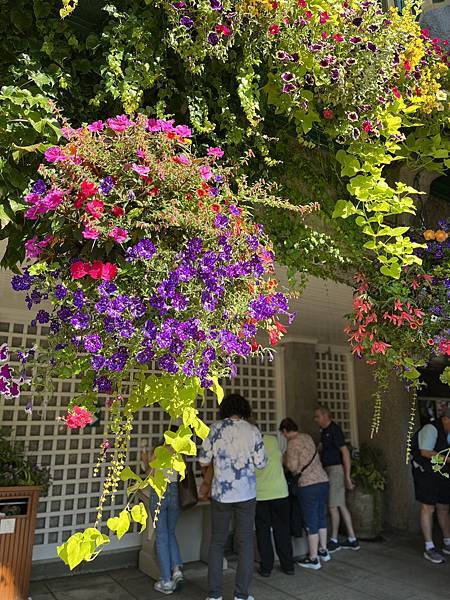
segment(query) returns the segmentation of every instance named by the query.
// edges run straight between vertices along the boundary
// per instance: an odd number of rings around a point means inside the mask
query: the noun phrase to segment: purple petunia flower
[[[91,357],[91,366],[93,370],[98,371],[104,368],[106,363],[106,359],[102,355],[96,354]]]
[[[292,92],[296,89],[296,85],[295,85],[291,83],[286,83],[288,84],[283,85],[282,90],[283,93],[290,93]]]
[[[114,187],[114,182],[112,177],[110,176],[106,176],[101,182],[99,187],[103,195],[107,196],[111,191]]]
[[[76,329],[86,329],[89,325],[90,319],[89,317],[86,313],[80,312],[78,313],[77,313],[71,318],[70,322],[72,326]]]
[[[45,324],[49,322],[50,318],[50,316],[48,312],[44,310],[39,310],[36,316],[36,321],[41,324]]]
[[[368,42],[366,46],[368,50],[370,50],[372,52],[376,52],[377,50],[377,46],[372,42]]]
[[[137,362],[140,364],[146,364],[150,363],[153,359],[155,355],[153,351],[152,350],[148,348],[138,352],[135,357]]]
[[[96,388],[99,393],[110,393],[112,390],[112,384],[110,380],[105,376],[99,376],[94,379],[94,388],[95,390]]]
[[[293,80],[294,78],[294,74],[290,72],[286,71],[287,72],[282,73],[281,77],[284,82],[289,82]]]
[[[45,183],[42,179],[38,179],[33,186],[33,192],[36,194],[41,195],[45,194],[47,187]]]
[[[190,17],[186,16],[183,16],[180,20],[180,24],[189,30],[193,27],[193,21]]]
[[[177,10],[178,10],[182,9],[186,7],[186,3],[183,1],[179,1],[172,4],[172,6]]]
[[[219,11],[223,9],[223,6],[220,0],[210,0],[210,5],[212,9],[212,10]]]
[[[214,46],[218,44],[219,40],[219,36],[214,32],[210,32],[207,37],[207,40],[210,45]]]
[[[85,301],[85,296],[83,290],[76,290],[74,293],[73,303],[76,307],[80,309],[84,307]]]
[[[55,286],[54,294],[57,300],[60,300],[64,299],[67,295],[67,290],[65,286],[61,284],[59,284]]]
[[[357,44],[361,42],[362,40],[362,38],[358,36],[353,36],[349,38],[349,41],[354,44]]]
[[[160,357],[158,363],[160,369],[168,372],[172,374],[176,374],[179,370],[179,367],[176,362],[173,356],[169,354],[165,354]]]
[[[144,238],[135,245],[127,249],[126,253],[127,255],[127,260],[131,260],[136,259],[150,260],[156,252],[156,248],[152,241],[148,238]]]
[[[102,347],[103,345],[100,336],[97,334],[88,334],[84,339],[84,347],[87,352],[94,353],[98,352]]]

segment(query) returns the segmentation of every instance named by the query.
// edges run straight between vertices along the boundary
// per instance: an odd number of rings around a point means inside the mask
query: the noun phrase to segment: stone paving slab
[[[82,585],[76,589],[73,588],[69,590],[65,589],[61,589],[53,592],[53,595],[56,600],[135,600],[135,597],[130,594],[126,589],[110,578],[109,582],[101,585],[92,585],[88,587],[82,587]]]
[[[309,571],[296,567],[296,576],[287,576],[275,568],[270,578],[262,578],[255,573],[252,592],[257,600],[450,600],[450,559],[445,565],[434,565],[425,561],[422,556],[422,547],[419,538],[390,537],[384,542],[363,544],[360,552],[340,551],[332,555],[332,560],[319,571]],[[155,600],[164,597],[153,589],[154,582],[136,568],[127,568],[99,574],[76,575],[34,583],[31,587],[32,600]],[[207,588],[207,566],[199,563],[186,566],[185,572],[185,585],[173,596],[174,600],[205,600]],[[231,559],[230,567],[224,574],[224,600],[233,599],[236,561]]]

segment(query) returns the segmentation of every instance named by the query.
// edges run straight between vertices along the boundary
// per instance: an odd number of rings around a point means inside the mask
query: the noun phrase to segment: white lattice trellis
[[[318,347],[316,353],[316,360],[319,403],[329,408],[335,421],[342,427],[346,440],[356,447],[358,446],[358,437],[353,378],[353,367],[350,354],[343,349],[331,346],[332,347]]]
[[[35,408],[30,416],[24,410],[30,398],[29,393],[24,392],[19,401],[7,400],[0,406],[0,422],[5,430],[17,440],[25,442],[29,455],[39,463],[51,467],[53,482],[48,496],[41,499],[36,530],[34,556],[36,560],[56,557],[55,547],[77,530],[81,530],[94,522],[101,483],[101,478],[93,478],[93,470],[104,435],[103,413],[99,425],[80,430],[67,430],[66,426],[56,419],[63,414],[70,400],[77,393],[77,380],[64,380],[54,379],[54,393],[42,404],[39,399],[34,398]],[[282,359],[278,358],[273,362],[261,361],[256,357],[238,365],[238,375],[234,380],[223,382],[225,392],[236,391],[249,398],[257,420],[263,431],[275,432],[283,409],[282,387],[279,382],[282,371]],[[130,445],[129,462],[132,467],[138,468],[141,446],[152,445],[160,440],[167,421],[162,411],[156,405],[138,412]],[[29,348],[37,343],[42,345],[48,332],[45,327],[32,327],[16,316],[7,320],[4,314],[0,326],[0,343],[6,342],[13,349]],[[208,393],[204,404],[199,407],[201,418],[209,424],[217,416],[217,405],[213,396]],[[110,548],[139,546],[141,541],[136,531],[123,537],[120,543],[112,543]],[[115,497],[115,506],[106,505],[104,514],[105,520],[126,502],[123,488]]]

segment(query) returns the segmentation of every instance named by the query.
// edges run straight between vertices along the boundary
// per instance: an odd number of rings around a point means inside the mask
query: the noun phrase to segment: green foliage
[[[450,367],[446,367],[443,372],[440,376],[440,380],[445,384],[449,386],[450,386]]]
[[[61,560],[72,570],[77,566],[84,561],[90,561],[95,559],[103,548],[103,546],[109,543],[110,539],[95,528],[89,528],[82,532],[78,532],[73,535],[63,544],[57,547],[57,553]]]
[[[353,451],[351,477],[357,486],[362,488],[366,493],[375,493],[384,490],[386,484],[387,478],[386,464],[381,450],[370,446],[364,443],[358,451]]]
[[[50,472],[48,468],[39,466],[30,461],[24,454],[24,446],[22,444],[8,440],[0,431],[0,487],[19,486],[41,486],[43,496],[47,493],[51,480]]]

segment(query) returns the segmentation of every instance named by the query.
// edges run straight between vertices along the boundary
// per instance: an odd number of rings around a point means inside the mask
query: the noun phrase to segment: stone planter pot
[[[382,530],[382,495],[380,491],[369,493],[360,488],[356,487],[347,493],[347,506],[352,516],[353,524],[357,537],[361,539],[373,539],[379,536]]]

